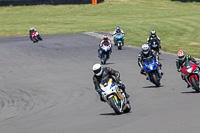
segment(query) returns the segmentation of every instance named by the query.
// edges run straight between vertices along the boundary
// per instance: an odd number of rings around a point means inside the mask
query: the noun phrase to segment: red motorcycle
[[[38,33],[36,32],[32,32],[31,34],[33,43],[35,43],[39,41],[38,37]]]
[[[191,61],[186,61],[183,65],[182,72],[185,74],[183,74],[185,79],[190,86],[197,92],[200,92],[199,81],[199,73],[198,75],[199,71],[199,67],[197,67],[197,65]]]
[[[36,31],[35,33],[35,31],[31,33],[31,35],[33,43],[37,43],[40,39],[42,42],[42,39],[39,33],[39,32]]]

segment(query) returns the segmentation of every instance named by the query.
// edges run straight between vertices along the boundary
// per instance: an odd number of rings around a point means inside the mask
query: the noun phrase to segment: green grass
[[[42,34],[60,34],[77,33],[89,31],[98,31],[113,32],[116,26],[120,26],[126,33],[125,43],[128,45],[140,46],[146,42],[146,39],[152,29],[156,30],[158,35],[161,39],[162,50],[168,52],[177,53],[177,51],[181,49],[192,56],[200,58],[200,3],[189,3],[173,2],[169,0],[105,0],[105,2],[97,5],[93,5],[89,4],[85,5],[60,5],[56,6],[46,5],[32,6],[0,7],[0,36],[10,36],[27,35],[30,27],[34,27]]]

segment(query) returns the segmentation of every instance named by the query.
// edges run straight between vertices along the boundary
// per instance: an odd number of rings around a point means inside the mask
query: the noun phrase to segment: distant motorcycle
[[[153,39],[151,40],[150,40],[148,44],[150,48],[151,49],[152,49],[157,52],[158,56],[160,53],[159,51],[161,47],[158,41],[156,40],[158,39]]]
[[[117,46],[119,51],[120,50],[123,48],[121,47],[125,45],[123,45],[124,39],[124,35],[123,37],[122,33],[117,33],[114,38],[115,46]]]
[[[101,63],[102,64],[106,64],[107,60],[111,57],[110,56],[111,47],[107,45],[103,44],[101,45],[103,45],[100,50],[99,56]]]
[[[161,75],[159,73],[159,66],[155,61],[153,58],[147,58],[144,62],[144,68],[145,72],[144,72],[149,80],[158,87],[160,86]]]
[[[199,69],[196,64],[191,61],[187,61],[183,64],[182,71],[184,73],[184,77],[186,81],[196,92],[200,92],[199,81],[199,77],[198,72],[199,74]]]
[[[121,90],[115,82],[114,83],[112,78],[108,79],[108,78],[104,80],[103,81],[100,85],[101,90],[100,91],[104,100],[105,100],[115,112],[117,114],[126,113],[130,112],[131,108],[131,106],[129,101],[126,97],[125,94],[122,89]]]
[[[33,43],[38,43],[39,40],[43,41],[42,40],[42,39],[40,35],[39,36],[39,32],[32,32],[31,35]]]

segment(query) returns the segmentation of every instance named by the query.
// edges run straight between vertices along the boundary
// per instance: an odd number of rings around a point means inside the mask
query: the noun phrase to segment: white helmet
[[[142,47],[142,51],[144,54],[148,54],[149,52],[149,45],[147,44],[143,44]]]
[[[35,30],[35,28],[33,27],[31,28],[29,29],[31,30]]]
[[[101,65],[100,64],[96,64],[94,65],[93,66],[93,72],[94,72],[96,76],[100,76],[101,75],[103,70],[102,69]]]

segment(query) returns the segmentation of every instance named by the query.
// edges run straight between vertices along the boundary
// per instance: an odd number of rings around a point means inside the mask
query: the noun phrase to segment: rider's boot
[[[126,98],[127,98],[131,97],[125,92],[124,91]]]
[[[187,85],[187,88],[191,87],[188,83]]]
[[[100,95],[100,99],[102,102],[106,102],[102,96],[103,95]]]
[[[162,77],[164,74],[160,69],[158,72],[160,77]]]

